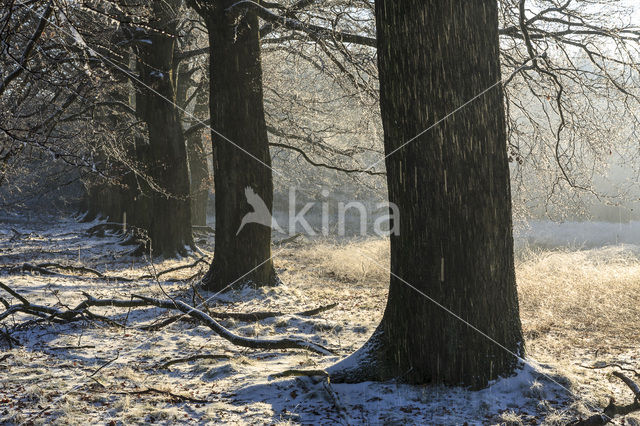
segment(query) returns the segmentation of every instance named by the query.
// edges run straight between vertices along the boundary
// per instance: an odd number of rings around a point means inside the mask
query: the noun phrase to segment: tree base
[[[326,370],[332,383],[359,383],[369,381],[384,381],[392,379],[392,375],[388,374],[388,368],[386,368],[381,355],[384,347],[383,334],[382,326],[378,327],[366,343],[354,353]]]
[[[228,282],[217,280],[215,274],[214,269],[212,266],[203,278],[201,282],[201,286],[205,291],[222,292],[227,291],[233,288],[236,288],[244,286],[248,286],[253,288],[270,287],[274,287],[283,284],[273,268],[268,279],[261,280],[257,280],[254,278],[248,277],[244,279]]]

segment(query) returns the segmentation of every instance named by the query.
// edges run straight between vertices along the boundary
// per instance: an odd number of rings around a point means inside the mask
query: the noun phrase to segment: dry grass
[[[389,280],[389,241],[385,239],[370,239],[344,244],[340,244],[330,241],[326,241],[303,247],[296,255],[303,259],[306,263],[330,278],[347,283],[369,283],[387,287]]]
[[[639,348],[640,334],[640,247],[619,245],[585,250],[576,249],[528,250],[517,253],[516,275],[517,279],[521,314],[528,356],[551,366],[572,384],[573,390],[589,400],[590,405],[606,405],[611,394],[623,401],[629,398],[629,390],[615,378],[611,378],[609,369],[589,369],[583,367],[598,362],[623,364],[640,372],[640,353]],[[336,287],[358,287],[370,293],[369,297],[376,305],[362,303],[356,309],[367,308],[382,314],[387,287],[389,257],[388,240],[370,240],[340,245],[325,242],[292,250],[294,260],[298,265],[303,264],[315,272],[311,275],[330,279]],[[568,412],[551,412],[547,420],[547,424],[562,424],[567,421]],[[505,413],[504,423],[517,424],[517,416]]]
[[[568,347],[580,347],[604,351],[617,348],[637,346],[640,327],[640,253],[636,247],[618,246],[578,251],[547,251],[529,252],[516,268],[522,319],[525,333],[531,350],[546,350],[559,355],[566,352]]]
[[[637,345],[640,334],[640,248],[633,246],[616,246],[585,250],[529,250],[519,253],[516,271],[523,328],[530,348],[541,346],[557,354],[566,351],[567,346],[588,347],[592,350]],[[304,259],[303,263],[317,275],[345,283],[374,285],[384,287],[388,284],[389,251],[388,240],[373,239],[341,245],[329,242],[306,245],[293,251],[296,259]]]
[[[324,362],[309,354],[282,353],[266,359],[249,351],[236,351],[202,331],[195,332],[186,324],[146,337],[129,330],[126,335],[104,328],[87,328],[82,342],[122,349],[119,364],[107,367],[96,376],[108,389],[83,387],[54,403],[46,422],[57,419],[59,423],[90,423],[99,417],[107,422],[112,418],[129,424],[147,422],[172,423],[187,419],[196,412],[198,421],[216,423],[263,423],[268,421],[289,424],[297,420],[281,409],[302,410],[305,404],[289,394],[291,387],[273,394],[255,394],[250,402],[234,403],[234,392],[244,392],[264,379],[268,374],[288,368],[325,368]],[[639,329],[640,321],[640,248],[633,246],[617,246],[585,250],[544,250],[519,252],[516,268],[520,297],[521,313],[529,356],[551,365],[556,372],[571,379],[573,391],[585,399],[569,407],[555,402],[544,393],[548,383],[535,381],[522,392],[523,400],[531,401],[547,424],[564,424],[578,413],[586,415],[594,404],[607,405],[607,396],[612,395],[621,403],[630,402],[630,392],[618,379],[607,376],[611,369],[589,369],[581,367],[598,361],[619,362],[640,371]],[[291,312],[335,302],[339,305],[317,317],[307,318],[291,316],[253,324],[229,321],[224,323],[238,333],[251,336],[296,335],[323,339],[341,355],[347,355],[360,347],[380,321],[386,301],[389,278],[389,245],[387,240],[372,239],[348,243],[331,241],[289,243],[274,259],[284,285],[254,291],[240,288],[235,296],[230,295],[228,309],[239,311],[272,310]],[[0,387],[10,390],[1,395],[20,395],[30,407],[46,404],[74,383],[82,383],[96,366],[83,363],[82,353],[76,351],[64,358],[62,353],[48,354],[33,350],[14,349],[12,358],[5,363],[11,374]],[[32,285],[33,298],[49,296],[47,303],[56,303],[40,286],[55,285],[69,299],[85,281],[34,276],[13,278],[21,291],[28,292]],[[170,388],[179,393],[195,392],[216,402],[200,407],[177,404],[160,395],[131,396],[109,394],[113,391],[148,387]],[[195,352],[202,348],[215,352],[235,354],[231,360],[204,361],[178,366],[170,373],[152,368],[157,362]],[[532,412],[506,406],[491,413],[497,421],[506,424],[530,424]],[[90,290],[103,297],[121,297],[134,289],[124,285],[107,287],[100,283]],[[371,416],[381,421],[401,412],[372,405]],[[76,329],[66,331],[47,343],[53,346],[72,344],[69,336],[76,336]],[[9,413],[15,423],[29,420],[16,409]],[[111,358],[109,351],[102,353],[87,351],[100,360]],[[139,348],[140,338],[154,340]],[[268,397],[277,403],[254,402]],[[375,391],[386,396],[383,385]],[[44,327],[38,339],[47,337]],[[308,404],[327,403],[322,399]],[[635,424],[629,416],[626,424]],[[158,291],[152,285],[147,291]]]

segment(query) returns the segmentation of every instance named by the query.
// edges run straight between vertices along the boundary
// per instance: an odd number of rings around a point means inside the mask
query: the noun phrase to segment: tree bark
[[[270,213],[272,209],[273,189],[271,163],[263,104],[262,76],[258,18],[254,11],[248,10],[239,13],[226,10],[235,0],[220,0],[197,10],[205,20],[209,32],[210,52],[210,111],[212,134],[215,199],[215,236],[214,259],[205,280],[208,290],[218,291],[233,283],[237,285],[249,283],[255,286],[273,285],[278,282],[271,259],[271,228],[260,224],[249,223],[237,235],[243,216],[251,210],[245,195],[245,189],[250,188],[262,199]]]
[[[147,166],[146,171],[151,179],[159,188],[153,188],[138,195],[131,215],[127,215],[129,221],[132,225],[147,231],[153,255],[161,255],[171,257],[177,254],[185,254],[185,247],[193,245],[191,222],[190,190],[185,141],[178,111],[175,105],[176,101],[175,37],[177,25],[176,14],[181,4],[180,0],[168,0],[161,2],[151,2],[152,13],[155,20],[154,28],[162,31],[150,31],[145,40],[136,43],[137,51],[140,58],[138,65],[141,80],[154,90],[141,86],[136,96],[136,110],[141,119],[147,124],[149,145],[139,147],[139,159]]]
[[[190,193],[191,197],[191,211],[192,225],[198,225],[205,226],[207,217],[207,207],[209,198],[210,178],[205,144],[203,136],[204,129],[196,131],[190,133],[186,138],[190,177],[191,189]],[[194,116],[203,121],[208,120],[208,84],[205,84],[203,88],[199,89],[200,93],[196,95],[196,101],[193,112]]]
[[[387,305],[380,325],[367,344],[353,355],[329,370],[333,380],[350,382],[392,379],[414,383],[436,383],[482,387],[495,378],[512,374],[524,352],[514,271],[510,187],[502,88],[499,84],[484,95],[408,144],[404,144],[484,90],[500,80],[497,1],[473,0],[377,0],[376,7],[380,85],[389,199],[400,208],[399,236],[391,235],[391,282]]]

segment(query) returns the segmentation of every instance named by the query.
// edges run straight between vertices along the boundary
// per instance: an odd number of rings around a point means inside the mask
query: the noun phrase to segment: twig
[[[94,376],[100,371],[115,361],[119,358],[119,351],[118,351],[113,359],[109,360],[105,363],[103,364],[96,370],[90,375],[88,377],[90,378]]]

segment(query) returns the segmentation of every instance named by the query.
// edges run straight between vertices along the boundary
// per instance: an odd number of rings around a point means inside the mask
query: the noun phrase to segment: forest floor
[[[395,383],[330,384],[310,377],[273,378],[275,374],[291,369],[324,369],[351,353],[365,342],[382,317],[388,286],[388,242],[380,239],[337,241],[299,239],[274,247],[274,260],[283,285],[266,289],[234,288],[220,296],[201,291],[212,310],[230,312],[280,311],[287,314],[258,321],[220,320],[225,327],[240,335],[251,337],[297,336],[333,349],[336,356],[325,356],[298,350],[263,350],[240,348],[221,338],[204,326],[179,321],[153,332],[139,328],[173,314],[162,308],[94,308],[94,313],[105,315],[127,327],[86,320],[59,325],[48,321],[26,323],[31,318],[19,313],[0,321],[0,423],[123,424],[147,423],[322,424],[562,424],[605,407],[610,396],[620,404],[632,402],[632,392],[611,373],[621,366],[628,377],[640,380],[640,245],[628,244],[634,235],[639,236],[640,225],[580,224],[558,225],[539,223],[518,232],[516,269],[528,364],[514,377],[502,379],[479,391],[429,386],[412,386]],[[87,231],[100,222],[82,223],[62,218],[32,219],[5,217],[0,220],[0,281],[34,303],[62,308],[82,302],[84,291],[97,298],[130,299],[132,293],[191,301],[192,287],[206,268],[206,262],[161,275],[169,268],[191,264],[203,255],[168,261],[130,258],[116,235],[90,236]],[[38,272],[23,270],[24,263],[35,265],[46,263],[93,268],[107,275],[125,277],[132,281],[105,279],[89,272],[62,270],[48,266]],[[339,305],[311,317],[292,314],[332,303]],[[211,256],[212,236],[203,234],[197,240],[203,254]],[[213,357],[165,366],[166,362],[204,353]],[[614,423],[640,424],[640,413]],[[15,304],[13,296],[3,293],[1,297]]]

